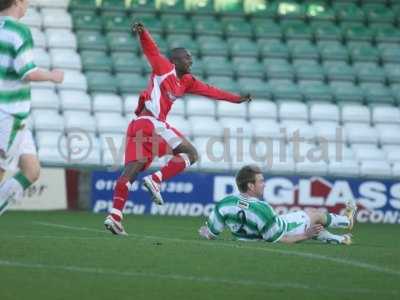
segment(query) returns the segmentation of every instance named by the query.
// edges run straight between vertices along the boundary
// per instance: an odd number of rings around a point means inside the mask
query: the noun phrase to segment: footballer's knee
[[[40,175],[40,166],[38,166],[32,170],[31,171],[29,175],[27,177],[29,178],[30,182],[34,183],[35,182],[39,179]]]
[[[134,161],[126,164],[123,172],[121,176],[122,177],[124,177],[128,179],[130,183],[133,183],[136,179],[137,175],[142,171],[146,164],[146,162],[144,161]]]
[[[173,154],[175,155],[184,153],[185,154],[188,156],[191,166],[192,165],[198,160],[198,153],[195,147],[189,142],[187,142],[185,141],[176,148],[174,149]]]
[[[197,148],[191,147],[189,154],[188,152],[187,154],[189,158],[191,165],[192,165],[196,162],[198,161],[198,153],[196,149]]]
[[[318,224],[325,225],[326,223],[326,214],[316,209],[309,209],[308,208],[307,213],[310,218],[311,223],[314,224]]]
[[[35,155],[27,154],[26,155],[22,155],[20,159],[20,167],[21,171],[28,180],[32,183],[36,182],[39,179],[40,175],[40,164],[38,159]]]
[[[40,175],[40,167],[36,167],[36,166],[34,167],[26,168],[22,170],[22,172],[27,179],[28,179],[30,183],[34,183],[39,179]]]

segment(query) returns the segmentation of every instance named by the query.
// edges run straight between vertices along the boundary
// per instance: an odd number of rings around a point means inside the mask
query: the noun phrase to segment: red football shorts
[[[142,161],[146,163],[142,171],[147,169],[151,164],[154,158],[164,156],[168,154],[172,154],[172,150],[182,143],[183,139],[183,134],[165,122],[162,122],[150,116],[143,116],[131,122],[127,130],[125,154],[125,164],[135,161]]]

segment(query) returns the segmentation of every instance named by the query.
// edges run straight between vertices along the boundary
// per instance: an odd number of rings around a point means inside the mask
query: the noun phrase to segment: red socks
[[[180,153],[171,158],[167,164],[159,171],[152,174],[152,178],[155,182],[160,183],[164,181],[168,180],[173,177],[185,170],[186,168],[190,166],[190,161],[188,155],[184,153]]]
[[[155,182],[160,183],[173,177],[185,170],[185,169],[191,165],[188,155],[184,153],[180,153],[172,158],[161,170],[152,174],[152,178]],[[130,184],[128,178],[120,176],[117,182],[114,190],[113,199],[113,207],[111,211],[111,215],[115,220],[120,222],[123,218],[122,211],[125,205],[129,192],[129,186]]]
[[[113,209],[111,210],[111,214],[114,219],[118,221],[122,221],[122,211],[124,207],[126,201],[128,197],[129,189],[129,180],[125,177],[120,177],[117,181],[114,191],[113,198]]]

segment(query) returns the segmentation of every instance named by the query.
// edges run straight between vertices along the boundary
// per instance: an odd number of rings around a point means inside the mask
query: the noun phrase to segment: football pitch
[[[124,223],[130,235],[126,237],[114,237],[102,228],[104,215],[79,212],[8,212],[0,218],[0,300],[42,299],[163,299],[293,299],[400,299],[400,225],[386,225],[356,224],[354,231],[354,246],[323,245],[313,241],[302,244],[288,245],[257,242],[234,242],[227,233],[218,241],[205,241],[198,238],[197,231],[204,219],[192,218],[137,216],[127,216]]]

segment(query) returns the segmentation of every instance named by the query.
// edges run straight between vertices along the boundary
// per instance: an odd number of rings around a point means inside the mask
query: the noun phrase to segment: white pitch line
[[[102,275],[111,275],[131,277],[150,277],[160,279],[182,280],[212,283],[219,283],[239,285],[250,285],[265,286],[275,288],[293,288],[309,290],[313,289],[313,287],[301,284],[283,283],[273,283],[261,281],[228,279],[224,278],[201,277],[171,273],[169,274],[163,274],[148,272],[137,272],[127,271],[123,272],[110,269],[95,268],[89,267],[70,266],[60,265],[50,265],[34,263],[27,263],[3,260],[0,260],[0,266],[3,266],[40,269],[69,271],[73,272],[99,274]]]
[[[81,231],[86,231],[102,233],[108,233],[104,230],[101,230],[92,228],[82,227],[72,226],[54,223],[44,222],[40,222],[34,221],[33,224],[41,225],[49,227],[53,227],[67,229]]]
[[[263,247],[252,247],[243,245],[243,242],[234,244],[229,243],[207,241],[189,240],[174,238],[134,234],[130,234],[129,237],[161,240],[173,242],[179,242],[190,243],[205,246],[226,247],[243,249],[282,254],[292,256],[296,256],[305,258],[329,261],[341,264],[347,265],[380,273],[383,273],[391,275],[400,276],[400,271],[391,269],[368,263],[359,261],[334,257],[306,252],[302,252],[296,251],[275,249]],[[34,224],[42,225],[44,226],[61,228],[74,230],[107,233],[104,231],[90,228],[73,226],[44,222],[34,222]]]
[[[0,239],[43,239],[74,240],[103,240],[112,239],[116,240],[114,236],[107,236],[109,237],[101,236],[70,236],[42,235],[2,235],[1,234]]]
[[[393,290],[388,290],[384,292],[378,291],[374,289],[351,289],[335,287],[336,288],[317,286],[312,286],[296,283],[287,283],[283,282],[275,283],[268,281],[247,280],[243,279],[216,278],[205,276],[198,276],[178,274],[174,273],[164,274],[148,272],[141,272],[127,271],[123,272],[110,269],[106,269],[89,267],[84,267],[69,265],[51,265],[45,264],[20,262],[5,260],[0,260],[0,266],[5,267],[25,268],[32,269],[52,270],[101,275],[109,276],[132,277],[136,277],[153,278],[167,280],[189,281],[202,283],[221,284],[226,284],[246,286],[257,286],[278,289],[294,289],[314,291],[319,290],[327,292],[332,291],[343,293],[374,294],[384,294],[397,295],[399,291]]]

